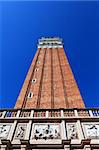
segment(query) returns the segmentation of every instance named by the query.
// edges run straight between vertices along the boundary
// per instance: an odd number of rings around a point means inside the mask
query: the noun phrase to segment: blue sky
[[[0,100],[0,108],[13,108],[20,90],[21,88],[28,70],[36,51],[36,47],[38,38],[42,37],[49,37],[58,36],[63,38],[64,46],[66,52],[75,77],[77,82],[83,98],[86,105],[86,107],[99,107],[99,2],[93,1],[89,2],[81,1],[48,1],[50,2],[36,1],[25,2],[19,1],[14,2],[8,1],[10,2],[0,2],[0,8],[1,14],[0,18],[1,22],[0,27],[1,32],[0,39],[1,43],[0,44]]]

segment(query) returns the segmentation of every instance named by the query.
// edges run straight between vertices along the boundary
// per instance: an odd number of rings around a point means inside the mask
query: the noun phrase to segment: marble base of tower
[[[11,109],[7,110],[0,110],[0,150],[31,150],[41,150],[45,149],[54,150],[58,149],[61,150],[95,150],[99,150],[99,109],[47,109],[34,109],[36,110],[30,109]]]

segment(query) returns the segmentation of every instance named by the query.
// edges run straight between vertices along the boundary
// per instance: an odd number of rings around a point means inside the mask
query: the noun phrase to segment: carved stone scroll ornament
[[[10,130],[11,126],[10,124],[0,124],[0,139],[4,139],[7,138],[8,135]]]
[[[55,124],[37,124],[35,125],[34,126],[34,137],[33,138],[37,139],[35,140],[40,139],[46,139],[44,140],[49,139],[59,139],[60,137],[60,129],[59,125]]]
[[[88,124],[84,124],[84,132],[87,137],[88,138],[92,139],[93,138],[97,138],[95,139],[99,138],[99,124],[95,123],[86,123]]]
[[[26,124],[18,124],[15,134],[15,137],[13,138],[18,139],[24,139],[26,131]]]
[[[76,125],[76,123],[67,123],[66,125],[67,129],[67,133],[68,139],[77,139],[78,137]]]

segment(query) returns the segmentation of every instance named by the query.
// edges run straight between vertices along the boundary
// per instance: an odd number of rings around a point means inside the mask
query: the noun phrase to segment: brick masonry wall
[[[22,88],[16,103],[15,108],[83,108],[85,107],[79,90],[75,80],[69,64],[63,48],[51,48],[45,49],[47,48],[40,49],[40,47],[37,51],[35,56],[33,60]],[[33,93],[33,96],[30,100],[28,97],[28,93],[31,92]],[[36,82],[34,83],[30,82],[33,80],[31,79],[36,79]]]

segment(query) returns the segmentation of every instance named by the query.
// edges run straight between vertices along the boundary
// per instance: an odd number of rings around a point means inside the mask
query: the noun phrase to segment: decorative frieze
[[[33,126],[32,133],[32,137],[30,138],[38,140],[39,139],[46,139],[44,140],[51,139],[60,139],[61,135],[60,134],[60,124],[46,123],[42,123],[40,124],[41,123],[35,124]]]
[[[15,134],[14,139],[24,139],[25,137],[27,124],[23,123],[22,125],[22,123],[18,123]]]
[[[78,139],[78,132],[77,134],[78,131],[77,130],[76,123],[66,123],[67,135],[68,139]]]
[[[86,138],[92,139],[96,139],[99,138],[99,123],[95,122],[91,122],[89,123],[82,123],[84,133]]]
[[[0,123],[0,139],[6,139],[8,136],[11,126],[11,124],[7,123],[2,124],[4,123]]]

